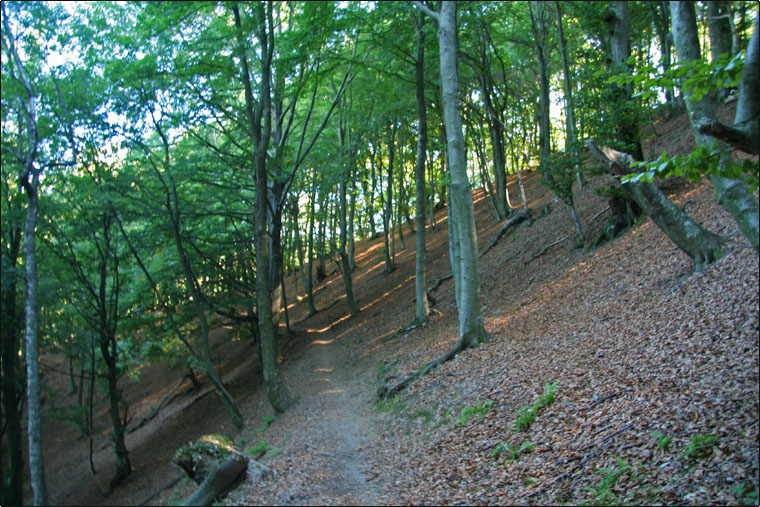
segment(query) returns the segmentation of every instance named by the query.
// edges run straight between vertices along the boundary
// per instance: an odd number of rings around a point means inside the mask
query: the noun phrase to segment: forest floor
[[[341,278],[334,262],[328,266],[329,277],[315,288],[317,314],[309,318],[300,280],[286,279],[290,326],[280,375],[298,402],[275,419],[255,366],[256,347],[243,330],[221,322],[214,333],[216,362],[248,425],[243,431],[235,431],[207,380],[197,392],[183,375],[188,370],[162,363],[143,367],[139,382],[123,380],[123,394],[130,407],[127,443],[135,472],[124,485],[107,495],[113,459],[106,406],[99,404],[93,453],[96,476],[89,471],[88,440],[53,415],[76,402],[76,394],[69,394],[65,361],[51,354],[42,358],[48,411],[45,420],[45,462],[52,502],[60,504],[96,505],[176,504],[191,494],[195,486],[169,461],[175,450],[210,432],[230,434],[242,452],[265,440],[270,450],[261,459],[270,472],[259,482],[246,481],[220,502],[224,505],[333,504],[758,504],[758,257],[714,197],[710,183],[673,182],[665,191],[708,229],[730,237],[721,260],[701,273],[693,273],[693,264],[647,217],[610,243],[591,251],[579,247],[568,209],[541,186],[536,172],[524,176],[529,206],[537,218],[506,235],[479,260],[482,312],[491,340],[432,371],[393,399],[378,403],[374,397],[384,377],[406,375],[447,350],[459,336],[452,279],[432,291],[434,312],[428,325],[398,336],[393,333],[414,319],[414,238],[404,226],[407,249],[401,250],[396,236],[396,270],[384,273],[381,238],[357,243],[354,286],[360,314],[349,317]],[[645,154],[686,152],[694,145],[687,118],[683,115],[657,124]],[[450,273],[445,209],[436,214],[437,228],[427,230],[428,286]],[[606,200],[593,191],[609,179],[598,175],[575,198],[586,236],[593,237],[607,221]],[[479,249],[483,253],[500,229],[481,190],[474,193]],[[543,396],[548,383],[555,384],[555,401],[539,411],[528,431],[516,431],[517,416]],[[141,420],[167,396],[159,415],[139,427]],[[508,187],[514,207],[520,200],[513,176]]]

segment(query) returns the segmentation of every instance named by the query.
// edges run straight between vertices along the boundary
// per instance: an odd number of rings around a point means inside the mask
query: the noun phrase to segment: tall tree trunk
[[[315,218],[315,203],[317,196],[316,171],[312,179],[312,186],[310,198],[310,205],[308,221],[307,255],[305,268],[306,272],[304,280],[304,285],[307,297],[307,301],[309,309],[309,315],[311,316],[317,313],[314,303],[313,292],[313,262]]]
[[[498,120],[499,116],[492,103],[493,85],[489,60],[487,52],[488,48],[485,31],[489,27],[483,27],[483,33],[481,38],[480,51],[481,63],[484,69],[481,78],[481,85],[486,111],[486,122],[488,127],[492,150],[493,160],[494,192],[496,212],[499,221],[507,219],[510,211],[507,204],[506,189],[506,161],[504,141],[504,131],[501,124]]]
[[[415,289],[416,309],[415,320],[419,323],[427,322],[429,313],[429,306],[426,288],[426,247],[425,230],[426,226],[425,207],[425,166],[428,140],[427,135],[427,117],[424,90],[424,48],[425,40],[424,29],[425,17],[423,13],[419,11],[416,24],[417,44],[417,56],[415,61],[416,91],[416,98],[418,125],[417,153],[415,167],[416,201],[416,230],[415,245],[416,249],[415,270]]]
[[[659,1],[645,2],[650,10],[658,38],[660,43],[661,65],[663,74],[669,70],[671,65],[672,35],[670,29],[670,12],[666,0],[657,0]],[[674,87],[666,84],[663,88],[665,93],[666,103],[672,107],[676,107]]]
[[[454,233],[453,256],[459,262],[455,274],[455,282],[459,314],[460,332],[456,348],[462,350],[469,347],[477,346],[480,342],[488,339],[488,335],[484,329],[480,309],[480,303],[477,244],[472,194],[466,171],[466,155],[462,127],[459,94],[457,66],[457,43],[456,2],[442,2],[439,16],[438,35],[440,50],[440,69],[444,114],[446,126],[448,162],[451,178],[449,193],[451,212],[450,222]]]
[[[530,11],[534,37],[535,46],[539,65],[539,112],[538,116],[539,132],[539,152],[540,164],[544,164],[548,161],[551,151],[550,137],[549,82],[547,65],[545,53],[546,32],[545,21],[545,15],[546,7],[544,1],[530,1]]]
[[[261,50],[261,74],[259,96],[259,103],[254,107],[253,94],[245,49],[245,41],[242,31],[239,9],[237,4],[232,5],[236,25],[240,59],[242,66],[242,77],[245,89],[246,113],[248,124],[255,148],[254,162],[256,194],[254,235],[256,252],[256,284],[258,323],[263,377],[270,403],[277,413],[282,413],[294,402],[280,378],[278,368],[276,338],[272,317],[272,306],[270,292],[267,217],[268,211],[267,154],[272,130],[270,85],[271,81],[271,67],[274,50],[272,3],[267,1],[266,7],[260,3],[255,5],[257,21],[255,30]]]
[[[341,160],[343,167],[343,173],[341,177],[339,193],[340,191],[339,218],[340,225],[339,240],[339,253],[341,264],[341,268],[349,311],[352,316],[357,315],[359,310],[356,303],[353,291],[352,275],[349,257],[347,250],[347,238],[348,234],[347,217],[347,181],[350,176],[351,168],[352,158],[349,152],[351,151],[350,141],[344,137],[350,133],[350,127],[342,125],[338,127],[339,146],[341,154]]]
[[[563,69],[566,112],[566,151],[578,149],[577,144],[577,132],[574,103],[572,91],[572,80],[567,52],[567,44],[564,35],[561,10],[559,1],[555,1],[555,6],[557,18],[557,26],[559,38],[560,51]],[[585,182],[580,168],[576,166],[576,177],[579,189],[582,189]]]
[[[23,181],[27,195],[28,205],[24,236],[26,293],[25,310],[25,321],[27,380],[28,431],[31,484],[33,491],[33,500],[35,505],[48,505],[48,494],[43,462],[41,407],[41,391],[39,369],[38,306],[37,300],[38,280],[35,249],[36,225],[38,217],[38,205],[39,171],[32,169],[32,181]]]
[[[389,274],[394,268],[391,252],[391,243],[392,235],[390,230],[392,215],[393,179],[393,169],[395,149],[395,141],[396,123],[394,118],[392,125],[388,129],[388,159],[387,182],[387,189],[385,201],[385,207],[383,216],[384,224],[384,239],[385,247],[384,251],[385,261],[385,272]]]
[[[734,218],[742,232],[756,250],[760,252],[758,240],[759,223],[758,214],[758,201],[750,192],[742,178],[730,179],[714,174],[708,174],[722,205]],[[757,103],[758,91],[758,29],[758,20],[748,48],[740,89],[740,98],[733,127],[756,140],[758,136],[758,107]],[[673,33],[679,62],[689,62],[700,59],[701,53],[697,34],[696,19],[693,2],[671,2],[671,15],[673,22]],[[717,102],[714,96],[707,94],[699,101],[691,100],[692,90],[685,90],[686,104],[696,141],[700,145],[708,146],[716,150],[726,145],[720,141],[699,131],[702,123],[717,122]],[[722,150],[720,157],[721,168],[731,162],[730,150]]]
[[[611,3],[609,12],[606,19],[609,32],[609,42],[608,47],[610,68],[611,72],[629,72],[628,60],[630,56],[630,24],[628,2],[623,0],[618,0]],[[640,141],[637,113],[638,109],[630,104],[633,91],[631,85],[618,87],[615,94],[615,98],[611,106],[614,112],[616,126],[621,140],[629,146],[635,160],[643,160],[643,153]]]

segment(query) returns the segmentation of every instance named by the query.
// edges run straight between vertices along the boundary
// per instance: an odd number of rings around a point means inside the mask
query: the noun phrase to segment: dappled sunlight
[[[330,340],[316,340],[312,341],[312,345],[329,345],[331,344],[336,340],[334,339]],[[329,329],[330,328],[325,328],[325,330]]]
[[[381,296],[377,298],[371,302],[360,308],[360,311],[364,311],[369,308],[378,303],[384,299],[392,294],[403,286],[407,282],[403,282],[398,285],[392,289],[386,292]]]
[[[334,321],[326,327],[319,329],[307,329],[304,331],[311,333],[323,333],[328,331],[338,324],[347,319],[352,315],[348,314]],[[311,344],[327,345],[333,342],[337,337],[332,340],[314,340]]]
[[[315,372],[330,373],[334,372],[334,368],[318,368],[314,370]]]
[[[333,394],[337,394],[345,392],[343,389],[331,389],[327,390],[323,390],[318,392],[318,395]]]

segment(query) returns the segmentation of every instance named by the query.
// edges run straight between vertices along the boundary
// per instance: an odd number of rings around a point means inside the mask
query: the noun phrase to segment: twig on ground
[[[526,265],[544,254],[552,247],[563,242],[572,236],[575,233],[571,233],[561,238],[546,246],[531,258],[531,259],[523,263]]]
[[[626,389],[622,390],[609,395],[599,399],[594,402],[588,407],[589,409],[594,407],[608,400],[616,397],[627,392],[633,391],[631,387]]]

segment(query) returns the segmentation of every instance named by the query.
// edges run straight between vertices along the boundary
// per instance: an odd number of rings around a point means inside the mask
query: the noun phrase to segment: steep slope
[[[703,273],[692,275],[690,261],[647,218],[618,240],[589,253],[577,247],[569,210],[540,185],[537,173],[525,176],[529,205],[539,218],[506,236],[480,259],[483,313],[492,341],[438,368],[387,403],[372,403],[382,377],[407,374],[444,351],[458,338],[452,279],[442,282],[433,293],[435,311],[429,324],[400,337],[392,334],[414,319],[414,248],[407,230],[407,249],[396,254],[397,270],[383,273],[381,238],[358,243],[354,288],[361,314],[349,318],[340,276],[330,264],[330,276],[315,289],[318,314],[309,318],[299,279],[287,278],[288,315],[293,332],[287,340],[283,378],[300,403],[268,424],[272,413],[255,372],[255,346],[248,340],[228,341],[238,330],[219,327],[216,332],[218,364],[249,425],[240,433],[233,432],[207,382],[195,393],[187,379],[156,417],[127,436],[136,472],[126,485],[105,497],[111,459],[106,413],[98,413],[94,457],[98,476],[89,474],[86,439],[49,417],[46,456],[54,502],[72,504],[171,504],[186,497],[193,488],[168,461],[175,449],[212,431],[230,432],[242,450],[265,440],[272,449],[263,459],[272,472],[260,483],[247,482],[223,500],[222,504],[577,503],[583,502],[686,503],[747,502],[758,484],[758,259],[726,213],[711,198],[709,183],[674,185],[673,198],[713,232],[733,235],[723,259]],[[134,427],[182,379],[183,371],[165,364],[145,367],[139,383],[123,382]],[[435,216],[439,228],[428,230],[428,285],[450,273],[444,209]],[[577,197],[577,208],[588,237],[604,226],[606,202],[592,191],[608,180],[598,176]],[[499,228],[481,191],[474,192],[480,252],[490,244]],[[549,382],[556,383],[556,401],[540,411],[528,432],[514,431],[519,410],[536,402]],[[50,356],[47,378],[59,406],[76,401],[66,393],[65,364]],[[655,149],[688,149],[688,138],[662,124],[656,132],[674,132],[672,139],[659,135]],[[697,435],[715,435],[715,445],[691,457],[688,448]],[[508,186],[515,205],[519,198],[513,177]],[[509,450],[524,445],[522,454],[513,457]]]

